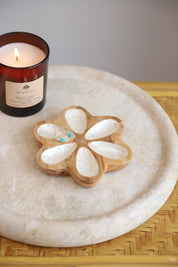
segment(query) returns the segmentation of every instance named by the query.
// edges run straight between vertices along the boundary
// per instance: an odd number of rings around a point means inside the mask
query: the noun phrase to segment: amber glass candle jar
[[[48,68],[49,52],[49,47],[47,43],[40,37],[30,33],[22,32],[12,32],[0,36],[0,110],[5,113],[10,115],[19,117],[28,116],[34,114],[42,109],[45,103],[46,99],[47,73]]]

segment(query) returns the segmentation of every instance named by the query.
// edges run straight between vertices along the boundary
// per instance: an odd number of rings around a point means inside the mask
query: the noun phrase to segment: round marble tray
[[[153,215],[164,203],[171,193],[175,185],[177,177],[176,163],[177,155],[177,134],[170,120],[162,108],[149,95],[133,84],[117,76],[101,71],[87,68],[70,66],[50,66],[49,71],[47,101],[45,108],[40,112],[30,117],[22,118],[16,118],[0,113],[0,128],[1,132],[0,151],[0,235],[19,241],[35,245],[64,247],[69,246],[78,246],[97,243],[119,236],[137,227]],[[125,128],[122,140],[128,144],[133,150],[133,160],[125,169],[112,173],[107,173],[96,187],[89,189],[82,188],[69,177],[56,177],[47,175],[40,170],[36,162],[36,154],[39,148],[33,135],[33,127],[38,121],[48,119],[56,119],[61,111],[68,105],[81,105],[93,115],[108,115],[117,116],[123,121]]]

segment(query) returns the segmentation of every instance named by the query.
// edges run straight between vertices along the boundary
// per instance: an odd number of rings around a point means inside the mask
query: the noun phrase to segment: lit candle
[[[18,68],[23,67],[27,67],[35,65],[42,61],[45,57],[46,56],[44,52],[42,50],[35,46],[25,43],[13,43],[5,45],[1,47],[0,48],[0,63],[4,64],[5,65]]]
[[[44,40],[37,36],[33,34],[22,32],[16,32],[5,34],[0,36],[0,109],[4,112],[10,115],[17,116],[26,116],[31,115],[41,110],[45,103],[46,97],[46,92],[47,72],[49,53],[49,48],[47,44]]]

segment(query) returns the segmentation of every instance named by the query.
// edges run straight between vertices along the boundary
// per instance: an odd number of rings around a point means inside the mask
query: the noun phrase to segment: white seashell
[[[42,153],[41,158],[44,163],[52,165],[59,163],[68,158],[74,152],[77,147],[77,144],[75,143],[68,143],[70,144],[66,144],[53,147],[46,150]]]
[[[85,147],[80,147],[82,148],[79,148],[76,159],[76,167],[79,173],[84,176],[88,177],[92,177],[97,175],[99,171],[99,167],[97,162],[95,158],[89,149]]]
[[[65,117],[69,125],[74,132],[80,134],[84,133],[85,130],[87,125],[87,119],[86,115],[84,111],[80,109],[71,109],[67,111],[66,110]]]
[[[91,149],[100,155],[110,159],[114,159],[115,160],[120,159],[127,156],[128,154],[128,153],[127,149],[120,145],[119,145],[112,143],[101,141],[92,141],[94,142],[90,142],[88,145]]]
[[[44,137],[50,139],[54,139],[56,134],[56,132],[59,127],[55,124],[49,123],[44,124],[40,125],[38,129],[37,130],[38,135],[41,135],[39,136]]]
[[[85,135],[85,138],[88,140],[93,140],[105,137],[109,135],[110,135],[118,130],[120,125],[119,122],[113,119],[106,119],[97,123],[89,129]]]
[[[59,141],[63,138],[65,139],[65,143],[66,142],[73,140],[76,136],[65,128],[63,127],[61,127],[55,124],[49,123],[44,124],[40,125],[38,129],[37,130],[38,135],[45,138],[49,139],[53,139]],[[68,132],[70,132],[70,137],[68,136]]]

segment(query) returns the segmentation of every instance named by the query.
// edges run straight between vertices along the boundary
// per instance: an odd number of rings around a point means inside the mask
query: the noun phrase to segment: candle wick
[[[16,57],[16,61],[18,61],[19,60],[17,55]]]

